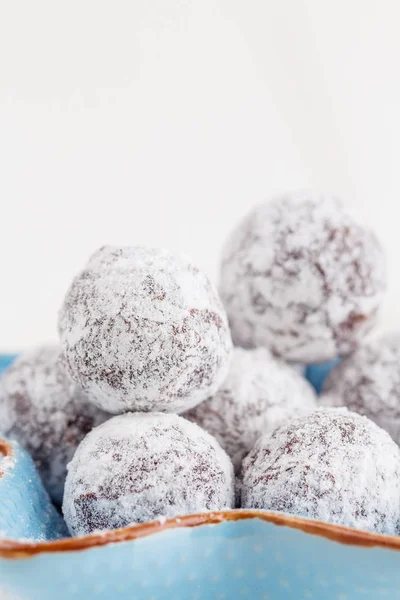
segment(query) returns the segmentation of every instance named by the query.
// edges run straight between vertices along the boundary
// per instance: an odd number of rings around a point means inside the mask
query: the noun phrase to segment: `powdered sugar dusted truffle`
[[[213,437],[194,424],[176,415],[130,413],[115,417],[91,432],[81,444],[68,468],[63,507],[64,516],[71,533],[81,535],[95,531],[122,527],[132,523],[150,521],[160,516],[171,517],[192,513],[233,507],[234,497],[234,483],[233,468],[229,458]]]
[[[346,406],[351,410],[368,417],[389,433],[396,443],[400,445],[400,333],[389,335],[373,340],[359,347],[357,351],[342,360],[330,373],[325,381],[320,402],[326,406]]]
[[[365,417],[349,412],[345,409],[319,409],[310,415],[298,418],[278,429],[271,435],[260,438],[251,452],[243,461],[242,507],[279,511],[380,533],[394,534],[398,532],[400,513],[400,450],[387,433]]]
[[[240,468],[243,456],[249,452],[258,438],[263,434],[292,418],[300,414],[313,411],[316,407],[316,397],[312,388],[298,372],[280,360],[274,358],[266,348],[251,350],[235,348],[228,376],[222,386],[216,394],[183,415],[197,423],[215,437],[233,460],[236,470]]]
[[[0,379],[0,433],[10,439],[17,440],[32,456],[44,483],[53,500],[62,503],[64,483],[66,475],[66,465],[71,459],[79,443],[91,429],[110,417],[88,402],[86,396],[72,380],[65,370],[58,347],[46,346],[27,352],[13,363]]]
[[[214,393],[224,380],[228,369],[232,343],[225,313],[217,293],[206,276],[188,261],[159,249],[103,247],[93,255],[84,271],[75,278],[68,292],[61,310],[59,324],[62,346],[70,373],[98,406],[115,414],[131,410],[142,411],[180,412],[192,407]]]
[[[303,193],[278,197],[257,207],[242,221],[225,246],[223,254],[220,289],[231,326],[234,343],[245,347],[268,346],[276,354],[288,360],[304,362],[321,362],[352,351],[373,325],[386,286],[385,263],[382,250],[374,235],[351,218],[336,198]]]

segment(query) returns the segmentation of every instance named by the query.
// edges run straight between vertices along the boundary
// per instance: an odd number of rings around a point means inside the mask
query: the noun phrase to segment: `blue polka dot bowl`
[[[234,510],[196,515],[139,525],[92,536],[36,542],[0,538],[0,600],[277,600],[359,600],[400,599],[400,538],[373,534],[276,513]]]
[[[218,513],[192,515],[166,521],[134,526],[100,535],[38,543],[24,543],[0,540],[0,599],[5,600],[66,600],[74,599],[95,600],[230,600],[234,599],[287,600],[313,599],[318,600],[369,600],[400,598],[400,539],[354,531],[350,529],[283,515],[253,511],[230,511]]]

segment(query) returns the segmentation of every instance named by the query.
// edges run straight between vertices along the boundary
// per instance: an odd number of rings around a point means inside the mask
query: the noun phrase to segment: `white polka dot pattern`
[[[286,527],[281,527],[256,519],[190,528],[170,530],[134,541],[109,545],[80,552],[45,554],[26,560],[0,560],[1,583],[0,600],[67,600],[82,598],[86,600],[133,600],[294,600],[376,600],[380,598],[397,598],[400,585],[399,554],[393,550],[345,545]]]

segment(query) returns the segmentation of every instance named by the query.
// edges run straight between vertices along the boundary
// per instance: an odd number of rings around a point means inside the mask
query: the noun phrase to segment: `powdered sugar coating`
[[[389,433],[396,443],[400,445],[400,333],[389,335],[375,339],[359,347],[357,351],[342,360],[330,373],[324,383],[323,393],[320,399],[322,406],[346,406],[351,410],[368,417]]]
[[[400,508],[400,450],[387,433],[367,418],[343,409],[318,409],[310,415],[298,418],[260,439],[243,463],[242,507],[280,511],[379,533],[397,534],[399,530]]]
[[[296,370],[280,360],[273,357],[267,349],[263,348],[248,350],[237,347],[234,351],[229,373],[224,383],[215,395],[183,415],[201,426],[216,438],[232,459],[236,470],[240,469],[242,459],[252,448],[257,439],[263,434],[268,432],[290,419],[301,414],[313,411],[316,407],[316,396],[311,386]]]
[[[18,441],[32,456],[46,488],[54,501],[61,504],[66,473],[66,465],[71,459],[79,443],[91,429],[110,417],[88,402],[86,396],[70,378],[63,365],[59,347],[45,346],[28,352],[19,358],[9,367],[0,380],[0,433],[6,437]]]
[[[213,437],[194,424],[176,415],[156,413],[128,413],[113,418],[90,433],[81,444],[68,468],[63,507],[64,516],[72,534],[81,535],[95,531],[122,527],[134,523],[150,521],[161,516],[170,517],[204,511],[232,508],[234,501],[234,481],[233,468],[229,458]]]
[[[103,247],[93,255],[84,271],[74,279],[60,313],[59,326],[62,346],[70,373],[97,405],[110,412],[144,411],[180,412],[197,404],[215,392],[224,380],[228,369],[232,345],[226,314],[217,293],[206,276],[187,260],[160,249]]]
[[[242,221],[225,246],[223,254],[220,289],[231,327],[234,344],[246,347],[266,346],[285,359],[307,363],[321,362],[352,351],[373,325],[386,285],[386,273],[383,252],[373,233],[355,222],[344,210],[341,204],[336,198],[305,193],[280,196],[257,207]]]

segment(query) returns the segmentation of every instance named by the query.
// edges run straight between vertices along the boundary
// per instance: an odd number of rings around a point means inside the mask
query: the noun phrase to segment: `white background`
[[[0,350],[15,350],[56,337],[56,313],[70,279],[91,252],[103,243],[160,245],[189,254],[216,280],[221,243],[238,218],[256,203],[277,192],[306,187],[336,193],[363,212],[379,232],[390,256],[390,291],[382,317],[385,327],[400,326],[398,261],[400,245],[399,213],[400,183],[400,37],[398,31],[400,4],[397,0],[135,0],[59,2],[0,0],[0,119],[1,277]]]

